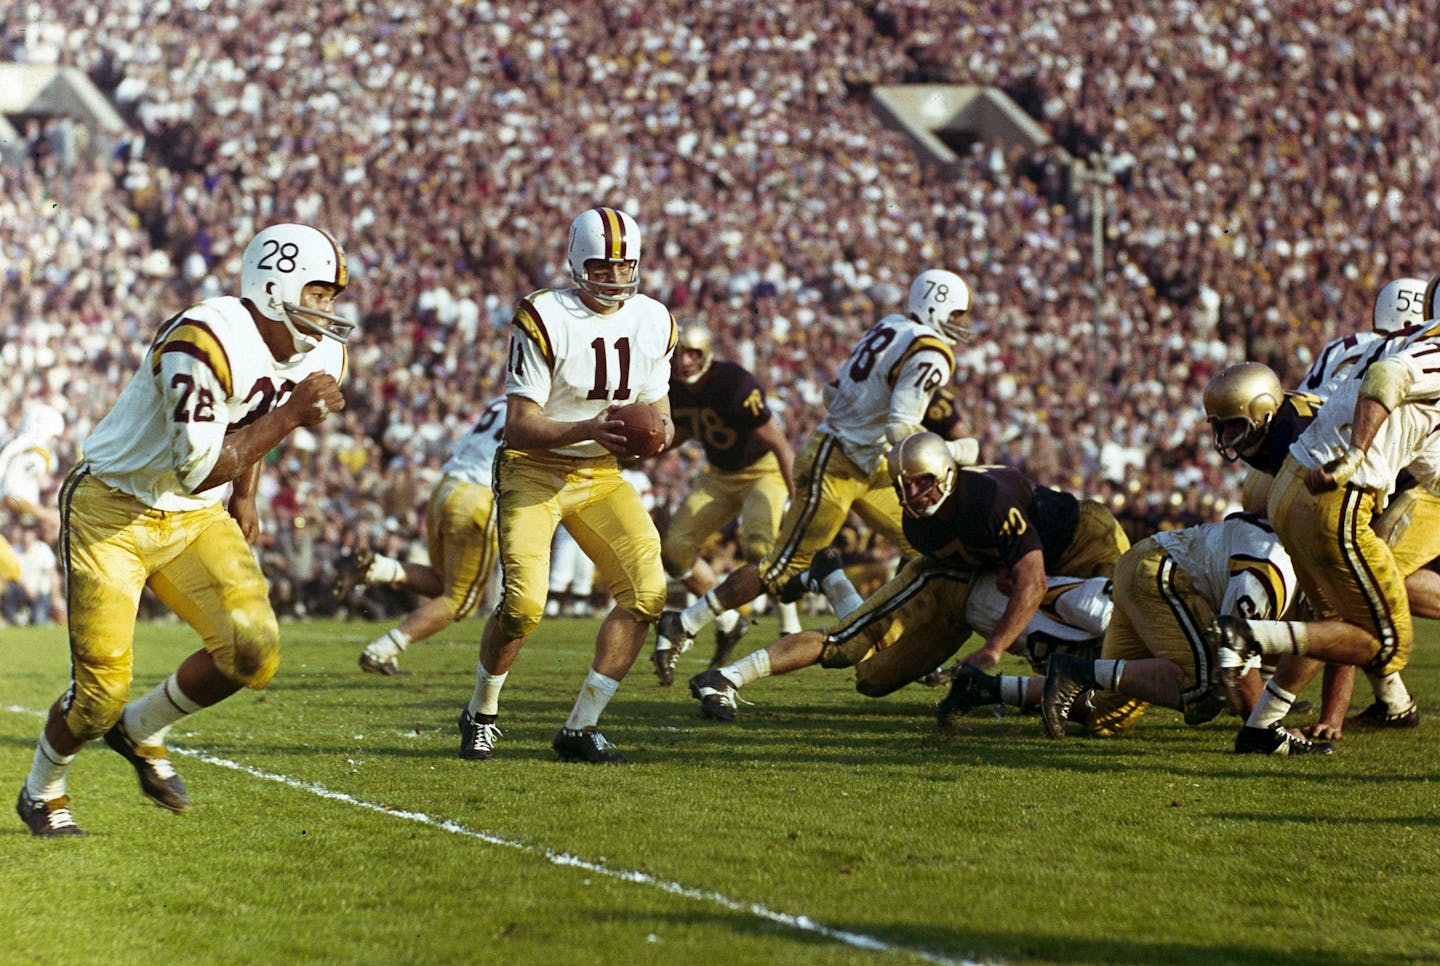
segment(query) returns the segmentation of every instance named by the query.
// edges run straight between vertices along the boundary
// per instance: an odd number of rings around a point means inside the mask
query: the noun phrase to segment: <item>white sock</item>
[[[716,599],[713,590],[703,595],[692,604],[680,612],[682,627],[687,634],[693,636],[727,609]]]
[[[163,745],[166,734],[175,723],[200,710],[202,706],[184,694],[178,685],[177,674],[172,674],[144,696],[126,705],[122,714],[124,727],[132,742],[138,745]]]
[[[397,628],[390,630],[366,646],[365,651],[370,657],[382,661],[387,661],[396,657],[406,649],[411,641],[410,636]]]
[[[1028,677],[1023,676],[1004,675],[1000,676],[1000,694],[1002,703],[1011,706],[1022,709],[1026,707]]]
[[[509,672],[497,675],[487,672],[482,662],[477,662],[476,684],[471,698],[467,705],[467,709],[472,717],[479,714],[492,715],[498,714],[498,699]]]
[[[76,755],[61,755],[55,750],[46,737],[42,734],[37,744],[31,768],[25,782],[25,788],[32,798],[38,801],[48,801],[66,795],[66,774],[70,763],[75,759]]]
[[[837,616],[843,618],[857,610],[864,601],[842,569],[833,572],[821,582],[821,588]]]
[[[1376,699],[1383,702],[1390,713],[1400,713],[1409,710],[1414,703],[1398,671],[1378,678],[1367,671],[1367,676],[1375,693]]]
[[[403,564],[394,558],[377,554],[368,568],[365,575],[366,583],[392,584],[402,582],[405,578]]]
[[[1246,723],[1247,727],[1268,728],[1281,722],[1288,713],[1293,705],[1296,696],[1275,684],[1273,680],[1266,683],[1261,695]]]
[[[717,629],[723,633],[730,633],[738,624],[741,616],[737,610],[730,609],[716,617],[715,622]]]
[[[1124,659],[1096,659],[1094,663],[1094,675],[1099,689],[1106,691],[1118,691],[1125,664]]]
[[[781,636],[801,632],[802,626],[798,614],[797,602],[789,603],[777,603],[777,612],[779,623],[779,632]]]
[[[619,681],[603,675],[591,669],[587,676],[565,725],[566,729],[577,730],[596,726],[600,715],[619,687]]]
[[[1250,620],[1248,625],[1263,654],[1269,655],[1276,654],[1281,655],[1300,654],[1305,652],[1308,639],[1307,627],[1303,622],[1287,621]]]
[[[721,674],[738,688],[771,675],[771,663],[768,651],[762,648],[720,670]]]

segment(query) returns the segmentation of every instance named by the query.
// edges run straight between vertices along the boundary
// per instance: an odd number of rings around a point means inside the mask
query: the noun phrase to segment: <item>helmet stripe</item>
[[[601,218],[603,237],[603,250],[607,253],[606,258],[611,261],[622,260],[624,251],[625,240],[624,235],[624,224],[616,210],[608,207],[603,207],[596,209]]]
[[[337,268],[334,283],[342,289],[348,287],[348,266],[346,257],[343,249],[333,235],[324,229],[316,228],[325,237],[332,247],[335,257],[335,261]]]

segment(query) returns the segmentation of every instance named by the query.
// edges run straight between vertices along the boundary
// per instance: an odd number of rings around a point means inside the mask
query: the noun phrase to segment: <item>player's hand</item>
[[[988,642],[985,646],[966,657],[962,663],[983,671],[987,671],[998,664],[1003,653],[1003,648],[994,648]]]
[[[332,414],[345,409],[345,402],[337,381],[330,373],[316,372],[309,375],[296,386],[286,404],[293,408],[301,426],[315,426]]]
[[[622,421],[611,417],[613,413],[620,405],[612,405],[591,420],[584,421],[587,428],[587,437],[602,445],[606,450],[618,456],[628,456],[626,439],[620,432],[624,425]]]
[[[1337,488],[1337,483],[1327,467],[1322,466],[1307,470],[1305,477],[1305,484],[1310,493],[1319,494],[1332,491]]]
[[[1333,725],[1322,721],[1307,725],[1299,729],[1303,736],[1312,740],[1337,741],[1343,740],[1342,725]]]
[[[228,512],[237,522],[248,544],[254,545],[260,533],[260,522],[254,498],[232,496],[227,505]]]

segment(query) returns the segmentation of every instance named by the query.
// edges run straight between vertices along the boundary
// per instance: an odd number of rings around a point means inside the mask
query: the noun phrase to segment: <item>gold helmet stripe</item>
[[[601,219],[603,238],[603,246],[607,259],[611,261],[623,260],[625,242],[623,222],[618,212],[614,209],[606,207],[595,208]]]
[[[667,344],[666,353],[669,354],[673,352],[679,340],[679,329],[673,313],[669,315],[670,321],[670,334]]]

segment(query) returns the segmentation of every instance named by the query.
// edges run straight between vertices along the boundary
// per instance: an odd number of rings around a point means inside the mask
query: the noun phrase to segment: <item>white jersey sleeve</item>
[[[1296,389],[1323,398],[1329,397],[1338,385],[1356,366],[1364,361],[1368,351],[1381,337],[1375,332],[1358,332],[1333,340],[1325,346]]]
[[[442,467],[441,472],[448,476],[489,487],[492,483],[492,471],[495,454],[502,445],[508,401],[507,397],[501,397],[490,402],[484,409],[475,426],[456,442],[448,459]]]
[[[0,499],[10,497],[38,506],[43,485],[53,471],[54,457],[48,448],[32,438],[19,436],[0,446]]]
[[[674,319],[666,307],[648,296],[636,295],[622,303],[614,313],[597,314],[584,303],[575,289],[543,290],[521,300],[512,318],[510,355],[505,392],[537,402],[546,418],[570,422],[592,419],[612,405],[634,402],[655,402],[669,394],[670,360],[678,336]],[[558,454],[580,457],[597,457],[610,455],[599,443],[590,440],[557,449]]]

